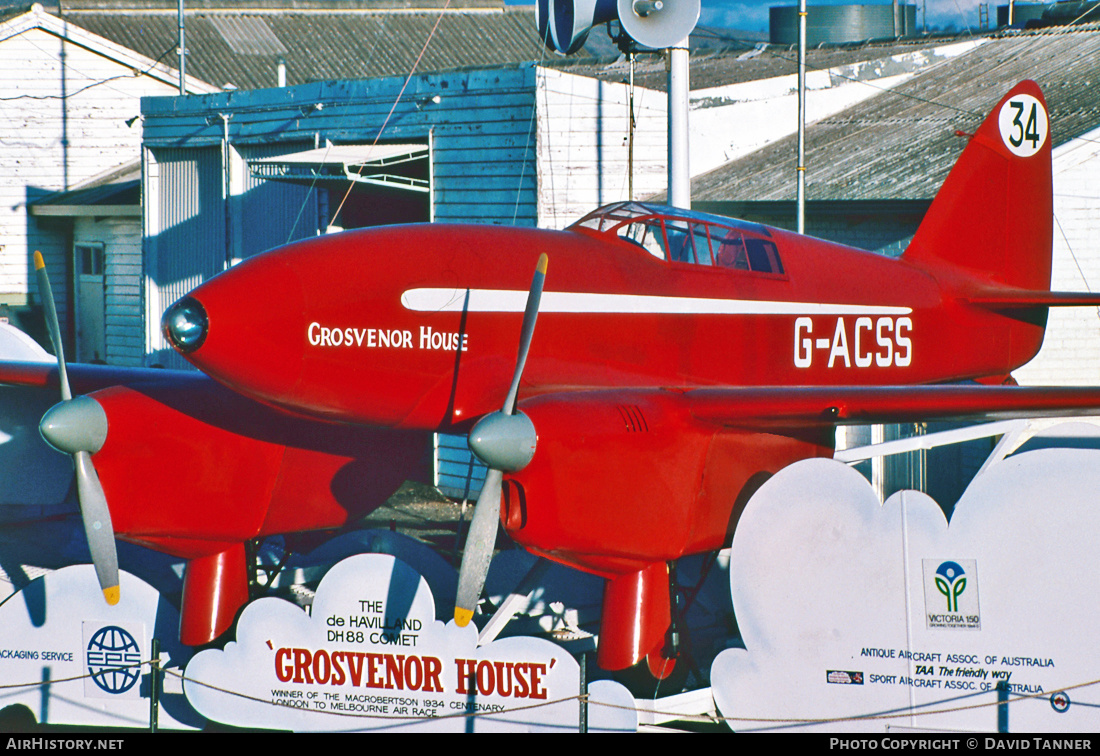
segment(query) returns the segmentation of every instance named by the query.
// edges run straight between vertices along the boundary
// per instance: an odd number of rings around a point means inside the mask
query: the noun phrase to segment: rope
[[[383,720],[398,726],[412,722],[424,722],[475,717],[500,717],[575,701],[616,710],[630,711],[675,721],[710,723],[724,722],[733,728],[733,723],[767,725],[773,726],[756,728],[760,730],[805,725],[825,725],[841,723],[882,721],[903,718],[936,716],[1018,703],[1022,701],[1048,698],[1055,693],[1076,690],[1100,684],[1100,679],[1063,687],[1052,688],[1050,692],[1017,695],[1006,701],[993,701],[941,708],[934,708],[949,703],[998,692],[996,690],[971,693],[962,696],[881,713],[838,717],[763,717],[725,716],[717,714],[686,714],[682,712],[626,706],[593,699],[587,694],[578,694],[541,702],[509,707],[494,712],[480,711],[463,711],[432,717],[343,712],[326,709],[299,709],[185,676],[180,670],[161,668],[157,665],[160,671],[186,682],[241,699],[281,709],[291,708],[311,714],[321,714],[353,719]],[[97,673],[26,683],[0,684],[0,690],[26,689],[82,680],[102,673]],[[114,666],[104,671],[114,671],[154,665],[154,659],[131,664]],[[1093,705],[1073,702],[1077,705]]]

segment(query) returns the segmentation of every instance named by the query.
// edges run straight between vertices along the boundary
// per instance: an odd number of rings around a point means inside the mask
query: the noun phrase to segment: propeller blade
[[[77,488],[83,522],[98,581],[108,604],[113,606],[119,602],[120,593],[117,554],[112,521],[103,490],[89,453],[84,450],[74,453]]]
[[[454,618],[459,627],[465,627],[471,620],[481,594],[495,547],[499,519],[502,488],[502,467],[511,471],[522,469],[530,460],[534,452],[535,434],[533,426],[523,414],[518,417],[527,422],[512,422],[510,416],[514,415],[519,386],[533,335],[546,275],[548,256],[542,252],[537,263],[524,313],[515,370],[502,410],[485,417],[474,429],[480,428],[485,437],[471,443],[471,449],[477,454],[479,449],[492,460],[475,507],[460,568]]]
[[[34,262],[40,295],[43,301],[49,334],[57,358],[62,402],[47,412],[40,424],[40,431],[47,442],[60,451],[71,454],[74,461],[78,498],[89,548],[99,583],[108,605],[116,605],[120,599],[117,553],[112,523],[104,492],[90,455],[102,446],[106,436],[106,417],[99,404],[89,397],[79,397],[74,402],[68,377],[56,307],[43,257],[39,251],[34,252]]]
[[[62,399],[67,402],[72,396],[68,379],[59,323],[55,302],[42,254],[37,249],[34,253],[34,262],[40,295],[43,302],[49,334],[58,362]]]
[[[471,620],[482,591],[495,546],[499,517],[502,486],[502,473],[498,470],[489,468],[475,507],[460,568],[454,615],[456,624],[464,628]]]
[[[542,253],[539,258],[531,285],[523,319],[516,366],[502,411],[509,415],[514,413],[520,380],[524,369],[533,334],[544,284],[548,260],[547,253]]]

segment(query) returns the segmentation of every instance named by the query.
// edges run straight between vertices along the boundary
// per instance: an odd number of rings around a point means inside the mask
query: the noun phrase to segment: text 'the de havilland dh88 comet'
[[[1100,296],[1050,292],[1052,217],[1050,126],[1042,93],[1033,82],[1022,82],[1001,100],[967,145],[904,254],[898,260],[751,223],[630,201],[598,209],[564,231],[434,224],[373,228],[303,241],[256,256],[207,281],[170,308],[162,320],[167,339],[206,376],[102,389],[89,395],[106,417],[105,441],[97,452],[81,441],[65,448],[78,455],[87,447],[104,483],[92,509],[110,510],[116,533],[198,561],[237,559],[233,543],[258,535],[333,526],[341,501],[313,489],[335,488],[344,468],[367,455],[403,466],[414,440],[434,431],[468,432],[472,450],[490,469],[475,510],[462,562],[455,618],[468,623],[481,593],[499,524],[530,552],[606,578],[597,659],[612,671],[644,663],[659,678],[672,668],[669,565],[684,555],[725,547],[745,501],[767,476],[802,458],[832,455],[836,425],[960,418],[977,419],[1069,414],[1100,407],[1100,389],[1015,387],[1009,373],[1038,353],[1050,306],[1100,304]],[[174,482],[191,503],[162,503],[154,514],[132,499],[147,468],[167,460],[184,460]],[[204,489],[204,479],[238,467],[238,446],[261,457],[257,436],[282,460],[251,467],[220,499]],[[149,439],[149,418],[170,415],[184,436],[168,454]],[[195,591],[224,592],[218,578],[197,580]],[[187,400],[187,391],[217,396],[220,405]],[[185,597],[184,620],[205,610]],[[247,501],[248,522],[231,513]],[[158,457],[124,464],[125,454]],[[252,431],[275,426],[274,439]],[[308,428],[309,445],[292,440]],[[294,495],[315,503],[297,508]]]

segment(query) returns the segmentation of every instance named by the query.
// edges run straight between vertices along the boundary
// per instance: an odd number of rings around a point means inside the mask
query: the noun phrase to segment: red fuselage
[[[611,233],[426,225],[381,228],[306,241],[254,258],[201,286],[193,294],[209,313],[209,336],[189,358],[205,372],[240,392],[278,406],[346,422],[433,429],[460,425],[500,406],[514,360],[524,295],[539,252],[549,252],[550,268],[540,317],[520,396],[603,388],[780,385],[891,385],[942,382],[1003,375],[1032,357],[1041,342],[1042,328],[1000,318],[959,303],[957,287],[947,299],[940,281],[906,262],[772,230],[785,272],[760,274],[718,266],[660,260]]]

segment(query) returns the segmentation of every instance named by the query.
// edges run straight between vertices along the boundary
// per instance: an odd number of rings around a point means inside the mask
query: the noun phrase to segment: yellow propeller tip
[[[541,253],[537,266],[537,271],[543,275],[546,274],[548,259],[547,253]]]
[[[472,619],[473,611],[458,607],[455,607],[454,616],[456,624],[460,627],[466,627]]]
[[[44,260],[41,252],[36,250],[33,254],[35,269],[36,271],[44,268],[45,266]]]
[[[108,587],[103,589],[103,593],[107,603],[112,606],[118,604],[120,600],[120,588],[117,584],[116,586]]]

